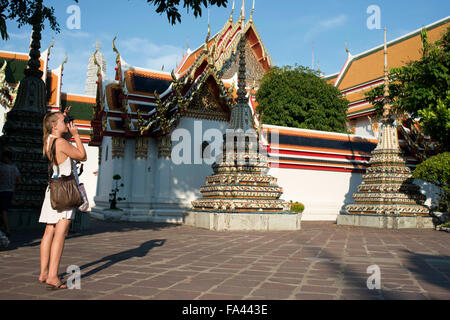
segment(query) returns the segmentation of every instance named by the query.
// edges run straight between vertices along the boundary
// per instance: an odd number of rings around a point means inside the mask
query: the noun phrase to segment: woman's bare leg
[[[67,235],[71,220],[66,219],[62,219],[55,225],[55,231],[52,243],[50,255],[50,260],[48,277],[46,283],[56,286],[60,284],[60,280],[58,277],[58,272],[60,261],[64,247],[65,238]]]
[[[52,243],[53,237],[54,237],[55,225],[53,224],[47,224],[43,237],[41,241],[40,252],[40,258],[41,270],[39,278],[39,281],[46,281],[48,275],[49,269],[49,265],[50,251]]]

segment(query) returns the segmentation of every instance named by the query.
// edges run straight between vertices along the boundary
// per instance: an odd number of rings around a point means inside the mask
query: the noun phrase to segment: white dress
[[[50,198],[50,191],[47,185],[44,202],[43,203],[39,220],[40,223],[54,224],[58,223],[59,220],[63,218],[73,220],[75,217],[76,208],[71,209],[63,211],[58,211],[53,209],[51,205]],[[76,181],[78,182],[78,177],[76,168],[73,161],[68,157],[63,163],[59,165],[59,175],[57,175],[58,171],[57,166],[53,164],[53,177],[58,177],[62,175],[70,175],[71,171],[71,165],[75,169],[73,169]]]

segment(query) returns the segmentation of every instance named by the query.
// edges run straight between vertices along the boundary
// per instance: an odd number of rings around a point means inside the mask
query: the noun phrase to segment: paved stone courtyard
[[[39,254],[41,231],[18,231],[13,234],[12,243],[7,251],[0,251],[0,299],[117,299],[240,300],[331,299],[336,300],[359,299],[450,299],[450,233],[433,230],[386,230],[341,226],[328,222],[302,222],[302,230],[285,232],[217,232],[185,226],[143,223],[109,223],[92,220],[90,231],[68,234],[59,272],[67,279],[66,268],[70,265],[78,265],[81,270],[81,289],[48,291],[45,285],[37,283],[39,272]],[[370,265],[377,265],[381,272],[381,289],[368,290],[367,281],[371,274],[366,272]]]

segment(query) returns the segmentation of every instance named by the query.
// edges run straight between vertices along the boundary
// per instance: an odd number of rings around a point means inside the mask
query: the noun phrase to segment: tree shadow
[[[128,232],[144,230],[153,231],[157,231],[168,228],[174,228],[180,226],[179,224],[167,223],[141,222],[108,222],[95,219],[91,217],[90,220],[90,228],[87,230],[71,233],[70,232],[66,238],[66,240],[110,232]],[[40,246],[42,237],[43,237],[45,225],[43,225],[41,229],[37,230],[36,229],[30,230],[19,230],[14,232],[10,238],[10,245],[6,248],[0,249],[0,252],[13,251],[23,247],[35,247]]]
[[[143,243],[138,247],[107,256],[106,256],[101,259],[80,266],[80,271],[94,265],[105,262],[104,264],[82,275],[82,279],[88,277],[98,272],[108,268],[120,262],[136,257],[145,257],[151,249],[164,245],[166,239],[155,239]]]
[[[348,192],[344,196],[344,201],[339,213],[346,213],[346,206],[350,204],[354,204],[353,194],[358,192],[358,187],[363,183],[362,175],[366,173],[366,170],[370,164],[366,164],[365,169],[357,168],[355,167],[352,171],[350,176],[349,187]],[[368,139],[360,137],[358,141],[351,141],[349,135],[347,145],[348,150],[351,151],[351,155],[346,157],[347,160],[353,160],[358,157],[361,157],[363,152],[371,156],[371,152],[375,149],[376,145]],[[367,157],[367,161],[371,160]]]
[[[428,298],[422,292],[409,288],[402,289],[405,285],[400,284],[396,285],[397,281],[392,279],[386,280],[383,277],[383,267],[380,267],[381,283],[381,289],[369,289],[367,286],[367,281],[372,274],[353,269],[351,265],[341,262],[344,256],[339,256],[329,250],[320,249],[313,259],[317,258],[319,264],[326,264],[332,269],[339,269],[343,276],[342,280],[357,292],[357,299],[353,293],[348,298],[352,300],[412,300],[445,299],[450,293],[450,256],[441,255],[439,256],[413,252],[405,249],[397,252],[401,255],[407,255],[407,261],[402,263],[401,267],[405,269],[405,274],[409,271],[413,276],[414,280],[419,282],[420,287],[425,290]],[[362,259],[356,264],[367,264],[367,267],[377,263],[372,263],[369,256],[360,258]],[[323,230],[328,228],[322,223],[311,223],[311,229],[316,229]],[[308,243],[314,246],[316,243],[318,247],[323,245],[312,240]],[[354,228],[346,226],[339,226],[339,228]],[[347,299],[344,295],[339,299]],[[388,287],[385,283],[389,283]]]
[[[450,295],[450,256],[445,256],[443,255],[439,256],[420,253],[415,253],[408,250],[403,250],[403,252],[410,254],[408,261],[409,262],[407,268],[410,272],[414,273],[416,280],[423,282],[425,286],[429,286],[430,288],[442,289]]]

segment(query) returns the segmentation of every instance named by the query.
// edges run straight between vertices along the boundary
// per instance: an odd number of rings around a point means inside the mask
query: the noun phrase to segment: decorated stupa
[[[429,210],[424,204],[425,196],[420,193],[420,187],[414,184],[411,171],[407,166],[399,145],[396,122],[392,114],[389,99],[386,35],[385,33],[384,103],[379,140],[376,148],[372,151],[369,166],[363,176],[363,182],[358,188],[358,192],[353,194],[354,203],[346,206],[346,212],[338,217],[338,224],[349,224],[391,228],[432,226]],[[387,217],[398,218],[389,220],[383,219]],[[416,219],[421,216],[427,219]]]
[[[223,153],[218,156],[212,167],[214,174],[206,178],[206,186],[199,188],[203,198],[192,201],[193,211],[188,214],[187,223],[193,225],[218,230],[295,230],[300,229],[300,215],[289,211],[290,203],[280,199],[283,192],[282,188],[277,185],[277,178],[268,175],[270,164],[254,127],[253,116],[248,103],[245,86],[246,65],[245,58],[245,39],[242,35],[239,45],[239,65],[238,86],[236,104],[232,109],[230,121],[224,137]]]
[[[48,173],[47,161],[43,158],[42,149],[42,124],[43,118],[47,111],[45,85],[42,79],[43,73],[40,69],[40,50],[42,11],[42,1],[37,1],[36,10],[33,16],[33,30],[27,67],[24,71],[25,76],[19,84],[16,97],[12,108],[8,113],[6,122],[3,128],[4,135],[0,137],[0,150],[10,150],[13,154],[12,163],[18,167],[22,177],[22,183],[17,185],[12,203],[8,211],[11,229],[28,228],[39,228],[38,220],[47,185]]]

